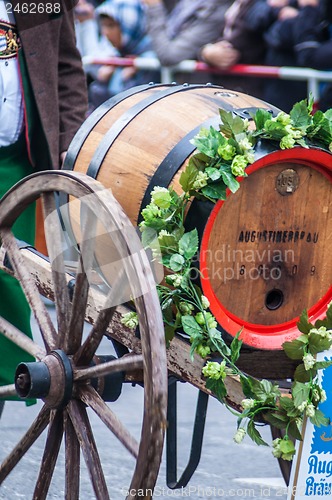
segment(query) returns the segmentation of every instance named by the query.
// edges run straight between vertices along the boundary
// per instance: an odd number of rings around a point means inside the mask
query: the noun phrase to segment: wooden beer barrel
[[[332,299],[331,284],[332,265],[329,256],[332,234],[332,224],[330,215],[332,194],[331,185],[332,155],[320,149],[295,148],[281,151],[272,151],[262,143],[256,152],[257,160],[247,170],[249,176],[242,180],[241,187],[235,194],[230,193],[225,201],[215,205],[195,201],[189,210],[188,221],[200,229],[201,243],[199,263],[202,274],[202,287],[211,304],[211,310],[224,330],[233,336],[243,326],[242,337],[247,345],[262,349],[280,349],[283,342],[299,335],[296,324],[303,309],[307,308],[313,321],[325,313],[327,303]],[[150,193],[155,186],[173,186],[176,191],[180,191],[178,179],[190,156],[196,150],[190,141],[202,127],[218,126],[220,122],[219,109],[230,111],[246,119],[260,107],[275,113],[279,111],[267,103],[250,96],[211,85],[149,85],[131,89],[108,100],[87,119],[76,135],[68,151],[64,168],[86,173],[97,179],[107,188],[111,188],[113,193],[134,225],[139,222],[141,209],[150,202]]]

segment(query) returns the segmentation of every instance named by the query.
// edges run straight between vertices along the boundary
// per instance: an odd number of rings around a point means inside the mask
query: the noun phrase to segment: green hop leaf
[[[288,434],[298,441],[302,441],[301,427],[302,423],[302,419],[298,418],[295,418],[290,421],[288,428]]]
[[[213,158],[217,156],[218,149],[220,145],[221,145],[225,142],[225,138],[220,134],[220,132],[211,126],[209,130],[205,129],[204,128],[200,130],[199,134],[194,137],[190,142],[195,145],[198,150],[202,153],[211,158]]]
[[[314,354],[327,350],[331,347],[332,341],[328,338],[330,337],[323,336],[319,333],[316,333],[316,331],[311,330],[309,336],[309,348],[311,353]]]
[[[268,445],[263,439],[255,426],[254,421],[250,420],[247,427],[247,431],[248,435],[252,440],[254,442],[258,445],[268,446]]]
[[[255,123],[256,129],[256,131],[260,131],[264,129],[266,121],[271,119],[271,113],[267,111],[268,110],[262,108],[257,110],[253,118]]]
[[[202,332],[203,332],[202,329],[195,319],[190,315],[183,315],[181,319],[182,326],[185,333],[189,335],[190,337],[194,337],[198,335],[201,336]]]
[[[243,158],[238,156],[233,159],[232,166],[225,165],[221,166],[220,171],[222,179],[228,188],[234,193],[238,190],[240,186],[239,182],[235,179],[234,175],[239,175],[244,176],[244,171],[247,165],[247,161],[245,159],[239,166],[237,158]],[[233,173],[233,164],[235,165],[234,167],[235,171],[238,167],[240,173]]]
[[[214,167],[207,167],[205,170],[206,173],[211,181],[216,181],[221,178],[221,173],[219,169]]]
[[[226,189],[227,187],[223,181],[219,181],[221,182],[215,182],[211,184],[209,184],[201,189],[201,193],[208,198],[218,200],[225,200],[226,198]]]
[[[323,426],[329,426],[330,424],[330,419],[325,416],[321,410],[317,409],[316,410],[313,416],[309,418],[311,419],[310,420],[313,424],[314,425],[318,427]]]
[[[239,340],[239,335],[241,334],[242,330],[242,328],[236,335],[233,339],[230,345],[231,353],[231,361],[234,363],[236,363],[239,358],[240,354],[240,352],[243,342],[242,340]]]
[[[282,346],[286,354],[290,359],[297,360],[301,360],[303,357],[305,351],[304,351],[306,344],[300,340],[299,339],[295,339],[292,341],[288,341],[283,343]]]
[[[218,380],[210,378],[209,377],[206,381],[206,387],[213,392],[219,401],[223,402],[225,397],[227,396],[227,390],[224,383],[222,379],[220,377]]]
[[[189,232],[184,234],[179,241],[179,253],[184,256],[185,259],[192,259],[195,255],[197,253],[198,247],[198,233],[196,227],[195,229]]]
[[[276,412],[272,412],[274,413],[266,413],[264,416],[265,420],[271,424],[273,426],[279,429],[284,429],[286,428],[289,421],[289,418],[284,414]]]
[[[310,388],[304,383],[299,382],[295,381],[293,385],[292,390],[293,399],[295,407],[300,407],[302,403],[303,403],[308,400],[310,392]]]
[[[298,321],[297,326],[300,332],[307,334],[308,334],[311,328],[313,328],[313,325],[309,322],[307,310],[304,310],[301,315],[300,318],[299,323]]]
[[[245,122],[238,116],[234,116],[232,112],[228,112],[222,109],[219,110],[219,111],[222,122],[222,124],[220,127],[220,131],[228,138],[240,134],[246,130]]]
[[[290,112],[290,116],[294,127],[299,128],[305,128],[310,125],[312,118],[309,111],[308,106],[307,100],[305,99],[295,104]]]
[[[297,367],[294,373],[294,379],[299,382],[306,383],[310,381],[316,374],[318,371],[314,369],[306,370],[304,364],[302,363],[297,366]]]
[[[194,164],[193,160],[191,159],[188,164],[185,170],[181,173],[179,181],[182,188],[185,193],[187,193],[194,188],[193,187],[193,186],[199,171]]]
[[[183,256],[179,254],[173,254],[170,259],[169,263],[169,267],[172,271],[177,272],[181,270],[185,262],[185,260]]]

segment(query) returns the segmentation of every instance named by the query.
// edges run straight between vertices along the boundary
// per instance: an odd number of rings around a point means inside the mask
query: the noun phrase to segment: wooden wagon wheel
[[[166,418],[167,373],[163,323],[153,275],[147,258],[141,247],[133,227],[110,192],[98,182],[84,175],[76,173],[47,171],[30,176],[14,187],[0,202],[0,237],[14,274],[19,280],[40,330],[45,347],[37,345],[0,316],[0,329],[6,337],[35,357],[36,363],[21,363],[16,372],[15,386],[21,397],[35,397],[43,400],[44,404],[35,421],[0,467],[1,484],[48,425],[46,443],[33,498],[43,499],[47,497],[63,436],[65,440],[65,499],[79,499],[79,471],[80,449],[85,460],[96,499],[106,500],[109,496],[103,469],[86,409],[90,407],[136,459],[136,465],[126,498],[137,498],[137,492],[153,490],[160,466]],[[46,237],[49,255],[50,280],[49,295],[53,293],[57,318],[57,327],[52,323],[49,313],[40,296],[40,290],[13,234],[11,228],[21,212],[40,196],[43,206]],[[143,369],[144,385],[144,413],[141,432],[141,441],[137,442],[98,393],[106,375]],[[114,282],[104,295],[105,301],[84,341],[82,331],[89,304],[90,291],[96,286],[91,283],[90,271],[96,251],[94,247],[101,225],[113,249],[122,258]],[[91,366],[97,349],[109,324],[118,315],[117,296],[123,295],[124,281],[130,284],[130,296],[133,300],[139,321],[139,336],[128,329],[129,354],[121,358]],[[67,274],[61,244],[61,225],[57,214],[56,201],[59,192],[79,202],[81,222],[80,233],[80,251],[72,296],[68,287],[71,277]],[[6,397],[6,388],[1,388],[2,397]],[[9,386],[7,394],[13,389]]]

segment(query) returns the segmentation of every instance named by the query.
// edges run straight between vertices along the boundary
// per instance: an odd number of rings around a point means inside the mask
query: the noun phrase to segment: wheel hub
[[[15,375],[15,385],[18,395],[22,398],[33,398],[42,399],[51,407],[56,408],[65,407],[72,397],[73,383],[73,372],[70,360],[66,354],[61,350],[53,350],[41,362],[20,363],[17,368]]]
[[[41,399],[52,408],[64,408],[73,397],[74,387],[73,367],[70,358],[61,350],[53,350],[42,361],[36,362],[23,362],[18,365],[15,375],[15,387],[18,395],[23,399],[27,399],[32,398]],[[109,374],[103,377],[90,379],[91,384],[105,401],[110,402],[116,401],[120,395],[125,374],[122,371]],[[104,356],[95,356],[92,365],[94,365],[107,362],[116,358],[110,355]]]

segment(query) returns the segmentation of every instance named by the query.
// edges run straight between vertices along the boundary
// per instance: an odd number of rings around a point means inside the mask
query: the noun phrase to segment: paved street
[[[210,398],[201,460],[198,469],[187,486],[181,490],[171,490],[166,487],[165,474],[165,458],[163,459],[154,498],[227,498],[286,499],[286,492],[277,461],[272,455],[270,447],[259,447],[246,438],[242,444],[238,445],[233,442],[233,436],[236,429],[236,417],[214,399]],[[115,500],[123,499],[131,477],[134,461],[95,415],[91,414],[95,435],[111,497]],[[43,449],[43,435],[0,488],[0,498],[5,500],[24,499],[31,499],[36,476]],[[27,408],[23,403],[7,402],[0,423],[0,459],[2,459],[20,437],[41,407],[41,403]],[[190,447],[192,425],[195,412],[197,390],[188,384],[178,384],[178,428],[179,448],[178,454],[179,476],[186,463]],[[112,408],[135,436],[139,437],[142,410],[142,388],[126,385],[118,401],[112,404]],[[63,484],[63,473],[64,457],[62,451],[49,494],[48,499],[64,499]],[[82,463],[81,486],[81,500],[89,500],[94,498],[86,471]],[[104,355],[110,352],[110,344],[106,339],[100,350]],[[271,442],[269,429],[265,427],[261,431],[266,441]]]

